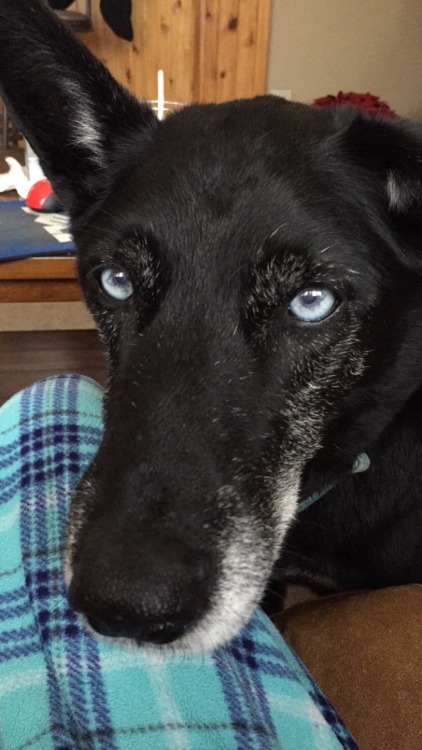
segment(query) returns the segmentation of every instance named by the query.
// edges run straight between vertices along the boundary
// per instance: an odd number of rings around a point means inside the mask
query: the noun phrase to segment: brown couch
[[[422,586],[416,584],[373,591],[364,591],[325,597],[293,606],[274,618],[281,632],[297,653],[349,728],[361,750],[422,750]]]

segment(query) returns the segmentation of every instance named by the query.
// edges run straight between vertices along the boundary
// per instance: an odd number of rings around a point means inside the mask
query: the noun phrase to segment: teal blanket
[[[16,395],[0,409],[0,749],[5,750],[236,750],[336,750],[340,748],[356,750],[356,745],[336,713],[265,615],[258,610],[243,631],[228,645],[212,653],[192,657],[185,654],[164,656],[98,639],[88,633],[67,602],[62,571],[62,546],[70,491],[94,456],[102,433],[101,414],[102,391],[91,379],[68,376],[47,379]]]

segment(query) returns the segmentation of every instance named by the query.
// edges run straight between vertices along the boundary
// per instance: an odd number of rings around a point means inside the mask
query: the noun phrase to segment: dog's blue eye
[[[312,323],[321,321],[329,316],[333,312],[337,305],[337,301],[335,296],[332,291],[326,288],[315,287],[311,287],[303,290],[293,298],[289,306],[289,310],[294,317],[304,322]]]
[[[101,271],[100,278],[100,282],[103,289],[107,294],[114,299],[121,301],[125,301],[131,297],[133,293],[133,286],[128,276],[121,270],[117,268],[109,267]]]

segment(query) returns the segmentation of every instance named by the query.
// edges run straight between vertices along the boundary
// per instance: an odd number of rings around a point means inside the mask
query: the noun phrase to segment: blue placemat
[[[68,231],[68,217],[64,214],[54,213],[38,213],[28,209],[23,201],[0,202],[0,261],[11,260],[33,256],[50,255],[59,255],[74,251],[74,245]]]

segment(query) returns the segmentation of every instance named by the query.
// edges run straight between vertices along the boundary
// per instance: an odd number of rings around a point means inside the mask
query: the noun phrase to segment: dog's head
[[[109,384],[105,400],[105,433],[99,451],[72,499],[67,550],[71,600],[98,632],[153,643],[171,642],[194,650],[219,645],[237,632],[259,601],[300,498],[315,479],[350,469],[356,454],[367,448],[420,381],[421,344],[416,345],[416,316],[420,319],[420,256],[421,137],[414,125],[365,119],[355,111],[318,109],[267,97],[224,104],[187,107],[158,123],[148,106],[137,102],[118,85],[95,59],[61,28],[53,15],[35,0],[0,3],[0,78],[3,93],[71,217],[82,287],[109,355]],[[373,383],[383,397],[373,402]]]

